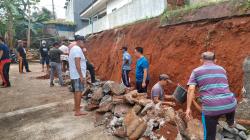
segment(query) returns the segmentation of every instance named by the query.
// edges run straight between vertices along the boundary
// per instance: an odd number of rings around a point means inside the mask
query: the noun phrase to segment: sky
[[[65,3],[66,0],[54,0],[55,9],[56,17],[59,18],[65,18],[65,11],[64,7]],[[51,11],[52,11],[52,0],[40,0],[39,4],[38,2],[38,7],[40,8],[45,7]]]

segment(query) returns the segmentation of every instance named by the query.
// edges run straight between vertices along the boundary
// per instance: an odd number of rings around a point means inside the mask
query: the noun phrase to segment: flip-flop
[[[80,114],[75,114],[75,116],[79,116],[88,115],[88,113],[82,112],[78,113]]]

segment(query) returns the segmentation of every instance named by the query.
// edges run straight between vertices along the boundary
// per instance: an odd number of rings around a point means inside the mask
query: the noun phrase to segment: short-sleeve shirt
[[[41,57],[48,57],[48,55],[50,48],[49,47],[45,45],[46,46],[41,46],[39,50],[40,50]]]
[[[158,83],[154,85],[151,92],[151,98],[153,101],[154,97],[158,97],[160,99],[158,100],[164,101],[164,88],[163,90],[162,86]]]
[[[75,58],[80,58],[81,71],[84,78],[86,77],[86,60],[82,50],[79,46],[76,45],[70,49],[69,58],[69,62],[70,78],[73,79],[79,79],[80,77],[79,73],[77,71],[75,60]]]
[[[69,61],[68,60],[68,55],[65,55],[69,53],[69,48],[67,46],[63,45],[58,48],[65,54],[63,54],[61,56],[61,60]]]
[[[25,48],[21,47],[17,47],[19,48],[17,50],[20,55],[20,57],[25,58],[26,58],[26,52]]]
[[[64,53],[63,52],[57,48],[53,47],[49,52],[49,54],[50,62],[54,62],[59,63],[61,62],[60,55]]]
[[[7,45],[3,44],[0,44],[0,51],[3,51],[3,54],[0,60],[10,59],[9,51],[9,47],[8,49]]]
[[[132,57],[131,56],[126,50],[123,54],[123,62],[122,69],[125,70],[131,70]],[[129,63],[126,63],[127,62]]]
[[[237,103],[234,93],[230,91],[227,77],[225,69],[222,67],[211,62],[203,65],[193,70],[193,71],[188,82],[188,85],[194,85],[198,86],[202,101],[202,109],[205,115],[212,116],[220,115],[223,114],[231,112],[235,110]]]
[[[142,82],[143,80],[144,73],[144,69],[147,69],[148,73],[147,78],[145,79],[149,80],[149,65],[148,60],[144,57],[142,57],[138,59],[136,63],[136,81],[138,82]]]

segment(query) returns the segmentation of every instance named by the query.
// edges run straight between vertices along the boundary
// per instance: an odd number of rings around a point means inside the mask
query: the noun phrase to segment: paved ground
[[[17,65],[12,65],[10,75],[11,77],[12,87],[8,89],[0,89],[0,139],[3,140],[69,140],[114,140],[119,139],[106,133],[105,132],[103,127],[94,127],[94,115],[91,111],[87,116],[81,117],[77,117],[73,116],[72,107],[73,109],[72,94],[68,92],[67,88],[62,88],[58,86],[51,88],[49,86],[49,80],[39,80],[35,78],[44,74],[40,72],[40,65],[36,64],[31,64],[32,73],[25,74],[21,75],[18,73],[18,69]]]

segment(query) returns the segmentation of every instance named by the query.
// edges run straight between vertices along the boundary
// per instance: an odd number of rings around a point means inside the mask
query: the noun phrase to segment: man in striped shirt
[[[188,82],[188,87],[189,85],[188,91],[187,104],[186,117],[190,120],[191,110],[191,106],[196,86],[199,87],[199,91],[201,96],[202,102],[202,115],[204,130],[204,140],[215,140],[216,134],[216,127],[218,123],[218,119],[223,115],[225,115],[229,126],[232,127],[234,126],[234,118],[237,101],[234,95],[229,88],[226,72],[223,67],[219,66],[215,64],[215,54],[212,52],[203,52],[201,62],[202,60],[203,65],[193,70],[193,71]]]

